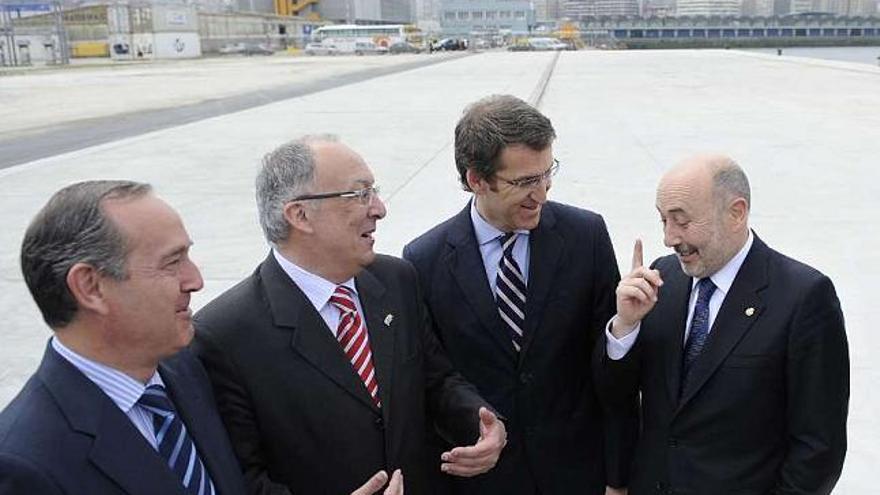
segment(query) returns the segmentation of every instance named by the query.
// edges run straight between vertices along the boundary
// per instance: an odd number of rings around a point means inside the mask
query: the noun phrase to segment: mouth
[[[375,233],[375,228],[372,229],[367,231],[361,234],[360,237],[361,237],[371,242],[375,241],[374,240],[373,234]]]
[[[682,245],[678,245],[674,249],[679,258],[682,262],[687,263],[693,261],[698,256],[699,252],[698,250],[690,246]]]

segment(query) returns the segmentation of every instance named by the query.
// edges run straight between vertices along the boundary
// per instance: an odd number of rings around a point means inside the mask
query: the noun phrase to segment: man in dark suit
[[[451,474],[470,477],[492,468],[505,442],[505,429],[473,387],[456,374],[431,331],[412,265],[400,259],[373,254],[373,234],[385,211],[371,171],[360,156],[331,136],[307,137],[284,145],[265,156],[257,181],[257,200],[261,225],[273,249],[252,275],[217,298],[196,315],[196,347],[214,384],[219,407],[246,475],[250,493],[297,494],[346,493],[378,469],[402,469],[408,494],[428,494],[429,488],[424,472],[426,411],[431,411],[439,429],[458,446],[432,461]]]
[[[750,189],[746,176],[734,161],[724,156],[706,155],[687,159],[664,175],[657,189],[657,208],[664,226],[664,241],[676,254],[658,259],[649,269],[642,266],[641,244],[637,240],[632,272],[620,282],[617,292],[618,313],[610,325],[603,369],[603,394],[612,406],[641,392],[643,422],[630,487],[630,494],[666,493],[701,494],[830,494],[841,472],[846,450],[846,424],[849,390],[848,352],[842,312],[831,280],[818,271],[772,250],[749,229]]]
[[[551,147],[556,134],[550,121],[535,108],[512,96],[492,96],[474,103],[465,112],[455,128],[455,159],[461,183],[474,197],[462,211],[406,245],[403,256],[416,266],[436,333],[458,369],[507,420],[509,443],[493,472],[470,480],[453,480],[454,493],[495,494],[602,494],[608,485],[623,486],[628,465],[626,420],[606,431],[591,375],[591,355],[602,329],[614,313],[614,291],[620,276],[605,223],[599,214],[546,200],[553,176],[560,167]],[[619,433],[619,438],[604,438],[611,431]]]
[[[191,242],[176,212],[150,192],[150,185],[121,181],[94,181],[75,184],[58,191],[32,222],[24,237],[21,255],[22,270],[29,289],[53,334],[37,372],[0,415],[0,494],[135,495],[175,494],[236,495],[244,494],[243,480],[231,446],[215,408],[209,381],[197,359],[185,349],[193,334],[189,305],[190,293],[202,288],[201,274],[187,255]]]

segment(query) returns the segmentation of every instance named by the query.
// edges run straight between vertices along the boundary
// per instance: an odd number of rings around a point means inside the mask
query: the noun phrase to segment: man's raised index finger
[[[632,265],[632,269],[634,270],[643,266],[643,250],[642,243],[641,239],[636,239],[633,252]]]

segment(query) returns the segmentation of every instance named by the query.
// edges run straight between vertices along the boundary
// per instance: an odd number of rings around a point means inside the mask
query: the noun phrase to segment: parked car
[[[261,43],[262,44],[258,44],[253,43],[249,44],[245,44],[244,55],[274,55],[275,51],[271,47],[270,45]]]
[[[372,42],[366,41],[360,41],[354,43],[354,53],[357,55],[365,55],[384,54],[388,52],[388,48],[383,46],[379,46]]]
[[[232,55],[236,54],[243,55],[273,55],[274,51],[271,47],[265,44],[248,43],[238,42],[240,43],[229,44],[225,45],[219,49],[219,53],[225,55]]]
[[[433,50],[437,51],[441,50],[446,51],[465,50],[467,47],[466,43],[464,40],[453,38],[445,38],[440,40],[433,45]]]
[[[388,50],[391,54],[410,53],[419,53],[422,51],[420,48],[413,45],[407,42],[402,41],[391,44],[388,48]]]
[[[333,44],[326,44],[318,42],[319,43],[308,43],[305,48],[304,51],[306,54],[311,56],[316,55],[336,55],[340,52],[337,46]]]
[[[529,38],[528,43],[532,50],[539,51],[561,51],[567,49],[567,45],[554,38]]]

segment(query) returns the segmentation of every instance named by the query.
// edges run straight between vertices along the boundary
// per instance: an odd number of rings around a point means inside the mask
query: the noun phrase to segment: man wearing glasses
[[[377,471],[401,471],[409,494],[430,493],[425,468],[426,412],[430,413],[454,448],[431,460],[446,472],[459,476],[474,476],[492,468],[505,444],[505,429],[473,387],[454,371],[431,330],[413,267],[402,260],[373,253],[375,226],[387,213],[369,168],[357,153],[330,136],[307,137],[284,145],[266,155],[255,185],[261,227],[273,249],[252,275],[216,299],[196,315],[196,348],[213,382],[219,407],[252,494],[348,494]],[[400,476],[395,473],[388,493],[399,494]]]
[[[549,119],[524,101],[507,95],[487,97],[469,106],[455,128],[455,159],[462,186],[474,196],[459,213],[409,243],[403,255],[415,265],[437,334],[455,366],[506,419],[509,441],[495,469],[483,476],[467,480],[444,478],[453,494],[600,494],[625,484],[627,453],[636,422],[617,420],[613,428],[607,428],[594,389],[590,364],[595,342],[615,310],[615,289],[620,277],[608,232],[599,214],[549,201],[546,196],[561,163],[552,156],[555,132]]]

